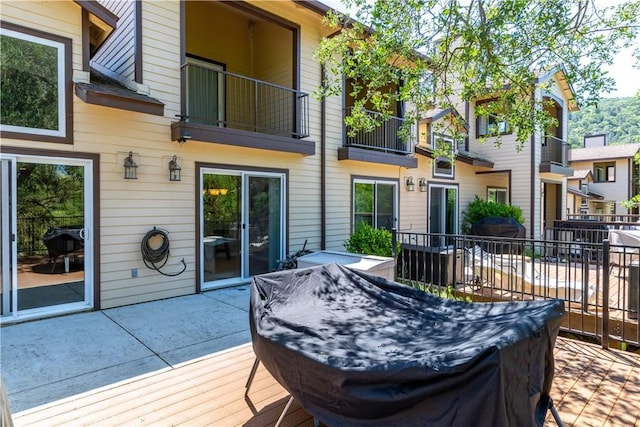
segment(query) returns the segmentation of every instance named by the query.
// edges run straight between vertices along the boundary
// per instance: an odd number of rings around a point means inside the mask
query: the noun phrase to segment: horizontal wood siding
[[[595,177],[595,170],[594,165],[597,163],[609,163],[613,162],[615,165],[615,182],[589,182],[589,191],[591,191],[604,196],[604,202],[614,201],[618,202],[630,199],[629,190],[629,184],[631,180],[629,173],[629,163],[632,159],[605,159],[586,161],[572,162],[571,166],[574,170],[581,169],[587,169],[592,171]],[[616,208],[616,213],[622,213],[625,211],[618,205]]]

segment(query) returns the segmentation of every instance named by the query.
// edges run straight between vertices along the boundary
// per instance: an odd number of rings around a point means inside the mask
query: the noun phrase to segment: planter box
[[[383,257],[334,251],[321,251],[305,255],[297,259],[298,268],[302,268],[335,263],[342,265],[346,267],[362,271],[385,278],[391,281],[394,281],[394,259],[390,257]]]

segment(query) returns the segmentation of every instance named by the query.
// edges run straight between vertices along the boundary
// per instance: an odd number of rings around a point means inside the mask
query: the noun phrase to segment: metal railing
[[[409,142],[412,138],[403,136],[401,129],[405,121],[403,118],[393,116],[386,120],[382,120],[382,113],[366,110],[367,114],[375,119],[380,124],[374,130],[370,131],[361,130],[357,131],[351,136],[348,128],[345,129],[345,140],[344,145],[371,149],[386,152],[405,154],[411,154],[411,147]],[[351,109],[347,108],[344,113],[348,114]]]
[[[186,118],[190,122],[301,139],[309,136],[309,94],[279,85],[232,73],[187,63],[183,68],[183,79],[186,85]]]
[[[565,141],[555,137],[550,136],[546,136],[542,147],[541,158],[541,163],[552,163],[564,166],[568,166],[568,160],[569,144]]]
[[[84,221],[84,216],[67,216],[63,217],[17,217],[17,253],[23,256],[44,255],[49,253],[43,239],[44,235],[50,228],[76,226],[81,227]]]
[[[441,291],[445,288],[456,296],[477,301],[534,300],[555,298],[565,300],[566,315],[562,327],[564,331],[590,337],[600,341],[603,347],[609,347],[611,341],[638,346],[640,342],[638,327],[640,275],[640,247],[611,245],[607,239],[599,243],[556,240],[513,239],[464,235],[453,235],[393,232],[393,247],[398,249],[394,256],[396,260],[396,280],[413,286]],[[441,247],[433,243],[447,243]]]
[[[607,225],[613,225],[622,227],[631,225],[628,223],[639,223],[637,224],[630,224],[640,226],[640,214],[568,214],[566,219],[571,220],[596,221],[604,223]]]

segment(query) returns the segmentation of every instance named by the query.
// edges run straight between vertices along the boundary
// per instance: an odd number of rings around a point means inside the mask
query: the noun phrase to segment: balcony
[[[413,137],[405,138],[399,133],[404,122],[402,118],[393,116],[386,120],[381,120],[382,113],[367,110],[367,114],[377,119],[381,124],[372,131],[357,131],[353,136],[349,136],[349,129],[345,128],[344,145],[338,151],[338,160],[353,160],[394,165],[413,168],[417,167],[417,159],[410,156],[413,152],[411,142]],[[349,109],[345,109],[345,113],[349,114]]]
[[[308,136],[309,122],[309,95],[303,92],[233,73],[192,64],[183,65],[182,73],[186,88],[186,113],[180,121],[172,124],[172,139],[177,140],[182,137],[195,140],[311,155],[315,153],[315,143],[311,141],[300,141]]]
[[[549,136],[544,137],[541,153],[541,159],[539,169],[539,173],[547,173],[555,175],[572,176],[573,170],[568,165],[568,158],[569,144],[565,141],[555,137]]]

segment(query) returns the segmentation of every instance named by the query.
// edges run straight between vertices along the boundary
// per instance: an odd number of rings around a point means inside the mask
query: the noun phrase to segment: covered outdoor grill
[[[68,256],[73,253],[84,249],[84,239],[82,235],[83,226],[71,226],[69,227],[55,227],[49,228],[43,237],[43,241],[48,250],[49,262],[53,264],[52,273],[55,266],[55,262],[59,256],[65,256],[65,272],[68,272]]]
[[[564,313],[563,302],[558,300],[503,303],[469,303],[442,299],[412,288],[334,264],[303,269],[283,271],[254,277],[251,290],[250,324],[254,350],[258,358],[276,379],[309,413],[327,425],[357,425],[378,426],[401,425],[440,426],[446,425],[501,426],[523,426],[540,425],[548,407],[548,398],[553,379],[553,347]]]

